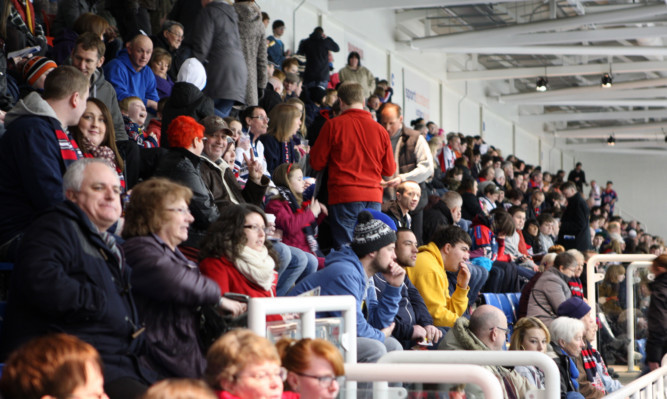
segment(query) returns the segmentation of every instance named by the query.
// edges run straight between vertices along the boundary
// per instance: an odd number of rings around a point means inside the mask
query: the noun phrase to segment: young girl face
[[[235,143],[237,142],[241,135],[242,131],[242,124],[238,121],[232,121],[229,125],[229,127],[233,134],[232,137],[233,138]]]
[[[235,145],[230,143],[227,149],[222,158],[230,165],[233,165],[235,161]]]
[[[303,194],[305,187],[303,177],[303,173],[300,169],[296,169],[289,174],[288,179],[289,184],[291,189],[293,190],[295,194]]]
[[[545,332],[540,328],[532,328],[527,330],[525,334],[521,343],[522,350],[535,351],[546,353],[547,341]]]

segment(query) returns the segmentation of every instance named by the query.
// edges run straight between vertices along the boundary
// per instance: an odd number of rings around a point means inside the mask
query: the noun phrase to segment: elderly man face
[[[153,50],[153,45],[151,40],[148,36],[140,35],[134,39],[130,43],[127,48],[130,60],[134,69],[138,71],[142,70],[147,65],[150,60]]]
[[[101,231],[105,231],[115,223],[121,217],[121,207],[120,198],[121,188],[118,174],[109,166],[101,162],[96,162],[87,165],[83,172],[83,177],[80,188],[76,191],[72,190],[67,190],[66,195],[67,199],[78,205],[96,227]]]
[[[183,28],[177,25],[173,25],[168,29],[163,32],[163,34],[170,47],[171,50],[175,50],[180,47],[183,40],[184,34]]]

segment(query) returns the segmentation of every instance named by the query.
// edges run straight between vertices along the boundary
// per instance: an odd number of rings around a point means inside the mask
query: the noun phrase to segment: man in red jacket
[[[363,109],[364,100],[362,86],[357,83],[342,84],[338,91],[342,114],[326,122],[322,129],[318,138],[310,153],[310,163],[314,170],[321,170],[328,166],[329,214],[331,221],[331,228],[335,246],[338,248],[352,241],[352,234],[358,213],[365,208],[371,208],[380,211],[383,191],[381,184],[382,176],[390,176],[395,172],[396,166],[388,133],[381,125],[374,121],[370,113]]]

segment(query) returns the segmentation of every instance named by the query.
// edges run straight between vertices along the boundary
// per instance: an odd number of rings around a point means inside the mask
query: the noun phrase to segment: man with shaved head
[[[469,320],[464,317],[458,318],[454,325],[446,335],[439,345],[439,349],[448,350],[484,350],[499,351],[503,350],[508,337],[508,325],[506,316],[500,309],[490,305],[480,305],[472,314]],[[523,398],[529,389],[534,389],[525,378],[514,371],[501,366],[484,366],[499,379],[504,398]],[[476,385],[468,385],[465,389],[478,398],[485,397]]]
[[[147,66],[152,54],[153,46],[151,39],[147,35],[139,34],[126,44],[126,49],[122,50],[115,59],[111,61],[103,68],[107,79],[114,87],[116,91],[118,102],[127,97],[131,97],[135,96],[141,98],[145,105],[149,108],[157,109],[157,105],[158,97],[155,77],[151,69]]]

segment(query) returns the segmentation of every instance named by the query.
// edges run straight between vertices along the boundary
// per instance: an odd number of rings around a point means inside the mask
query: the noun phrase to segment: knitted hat
[[[372,214],[366,211],[362,211],[357,218],[357,224],[354,229],[353,238],[351,247],[357,256],[361,258],[369,253],[376,251],[396,241],[396,234],[388,225],[377,219],[373,218]]]
[[[577,319],[580,319],[586,315],[590,312],[591,308],[585,301],[578,297],[571,297],[560,305],[557,310],[558,317],[565,316]]]
[[[26,82],[31,86],[43,75],[48,71],[57,68],[57,64],[53,61],[45,57],[41,56],[36,56],[31,58],[24,64],[23,71],[23,77]]]

